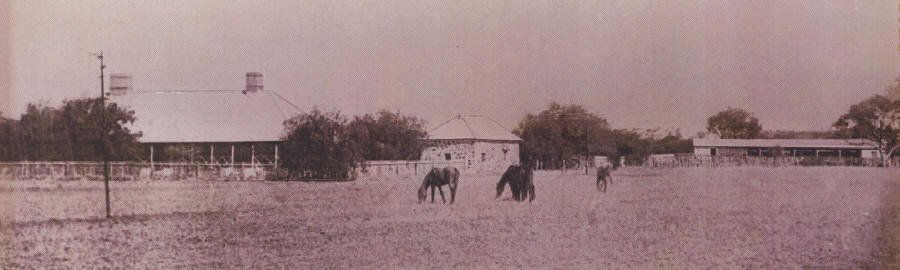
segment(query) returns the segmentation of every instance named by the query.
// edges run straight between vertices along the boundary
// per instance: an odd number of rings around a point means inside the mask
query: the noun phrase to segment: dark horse
[[[518,201],[523,201],[527,199],[532,202],[535,198],[535,189],[533,181],[533,170],[529,166],[511,165],[502,176],[496,187],[497,192],[495,198],[499,198],[503,192],[505,185],[509,184],[514,199]]]
[[[597,166],[597,180],[596,184],[599,191],[606,192],[608,184],[611,185],[612,181],[611,173],[612,167],[610,166]]]
[[[459,173],[458,169],[451,167],[446,167],[442,169],[433,168],[428,172],[423,180],[422,184],[418,191],[419,204],[427,199],[427,191],[428,187],[431,187],[432,203],[434,202],[435,192],[435,188],[438,188],[443,202],[446,203],[446,202],[442,188],[443,185],[448,185],[450,189],[451,200],[450,203],[453,204],[455,200],[455,196],[458,184]]]

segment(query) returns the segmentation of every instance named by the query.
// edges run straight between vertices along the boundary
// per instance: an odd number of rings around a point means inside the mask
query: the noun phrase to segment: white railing
[[[274,175],[275,164],[247,163],[198,163],[176,162],[109,162],[111,180],[186,180],[197,179],[220,180],[264,180],[269,175]],[[0,162],[0,179],[24,180],[28,179],[81,180],[102,180],[104,176],[103,171],[103,162],[25,161],[19,162]]]

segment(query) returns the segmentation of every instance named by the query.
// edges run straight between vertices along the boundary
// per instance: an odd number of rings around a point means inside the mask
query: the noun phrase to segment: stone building
[[[503,172],[510,164],[516,164],[520,163],[519,145],[522,139],[515,135],[487,116],[473,115],[460,115],[442,124],[428,133],[421,160],[426,161],[435,161],[459,163],[460,169],[469,172]]]

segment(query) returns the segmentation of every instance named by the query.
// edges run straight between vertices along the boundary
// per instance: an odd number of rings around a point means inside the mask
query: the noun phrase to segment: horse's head
[[[418,191],[417,194],[418,198],[418,202],[420,203],[426,200],[427,198],[426,188],[424,184]]]
[[[435,171],[434,169],[428,173],[424,178],[420,187],[417,193],[419,203],[426,200],[427,198],[427,188],[432,180],[431,178],[435,175]]]

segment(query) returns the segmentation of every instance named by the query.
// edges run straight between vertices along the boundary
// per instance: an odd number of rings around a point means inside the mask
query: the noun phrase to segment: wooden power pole
[[[100,75],[101,85],[100,89],[101,93],[100,101],[101,105],[100,111],[101,121],[100,128],[101,126],[101,135],[103,163],[105,194],[105,203],[106,217],[111,218],[109,181],[109,151],[108,132],[106,123],[105,102],[104,72],[105,69],[103,52],[101,50],[98,54],[94,54],[100,61],[100,69],[101,73]]]

